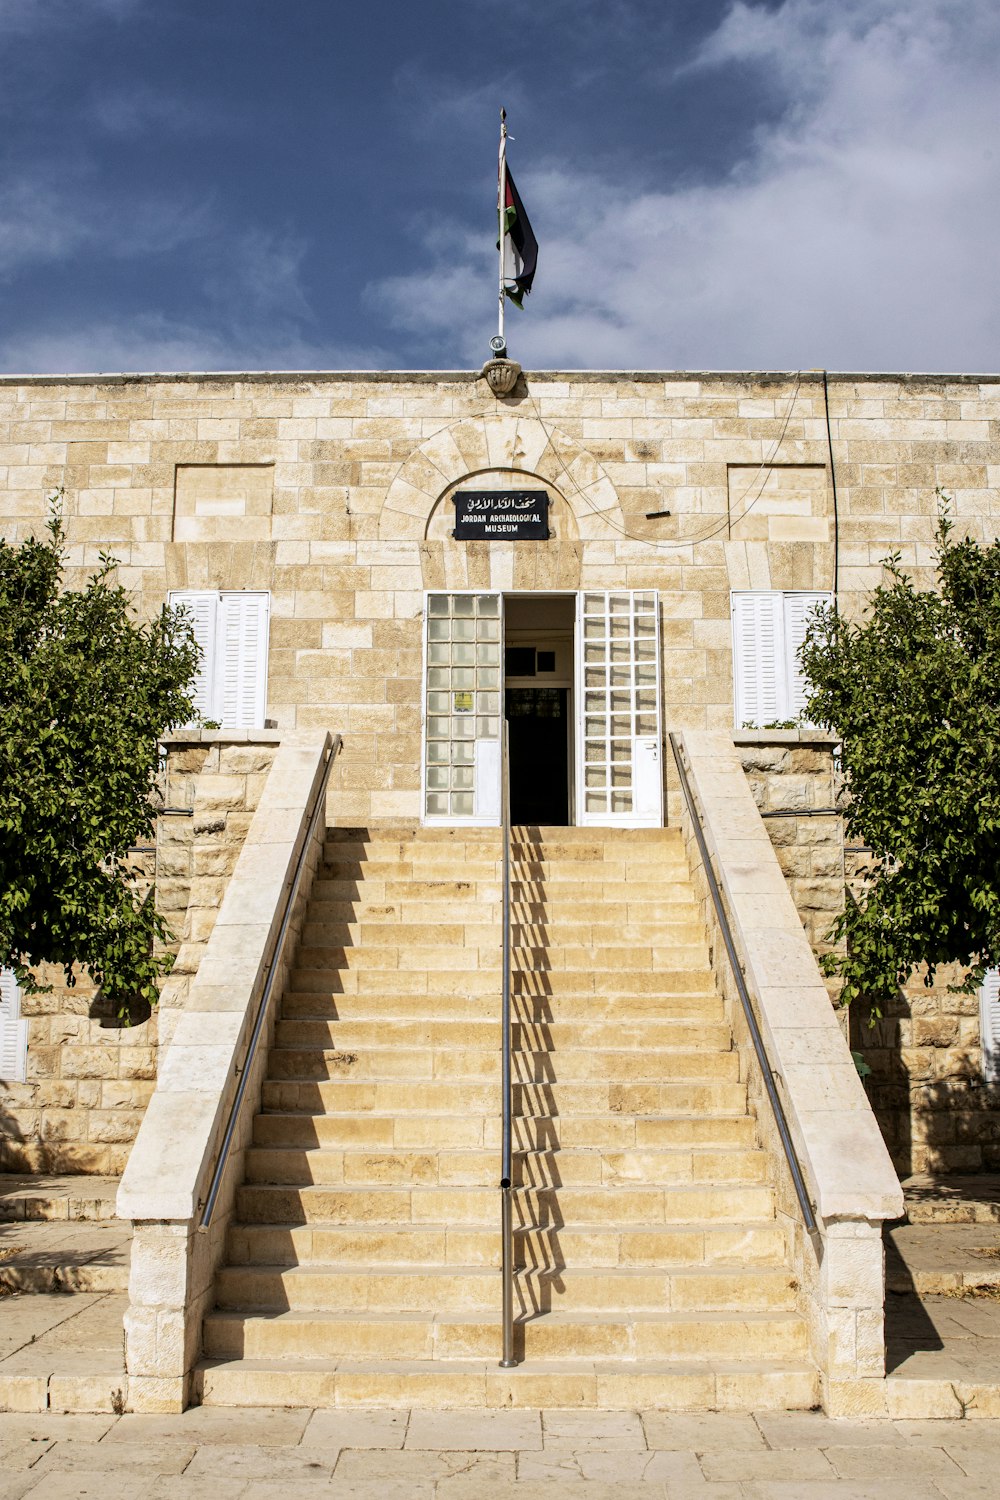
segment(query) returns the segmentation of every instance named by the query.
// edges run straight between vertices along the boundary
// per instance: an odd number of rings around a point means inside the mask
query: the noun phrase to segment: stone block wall
[[[923,984],[923,970],[915,972],[888,1013],[871,1027],[861,1009],[851,1015],[851,1043],[873,1071],[865,1084],[897,1168],[904,1177],[912,1173],[969,1173],[1000,1170],[1000,1086],[987,1081],[983,1072],[979,996],[950,993],[948,986],[959,978],[959,970],[950,967],[938,970],[933,987]]]
[[[870,1026],[863,1006],[857,1003],[840,1015],[851,1044],[872,1070],[864,1084],[896,1168],[902,1176],[922,1172],[973,1172],[1000,1169],[1000,1087],[986,1083],[983,1073],[978,996],[950,993],[958,971],[940,970],[932,987],[923,984],[923,970],[915,973],[888,1015]],[[814,953],[829,951],[828,931],[843,903],[845,883],[860,892],[870,855],[844,839],[843,820],[821,811],[836,805],[839,785],[835,740],[807,731],[743,731],[734,736],[740,759]],[[840,989],[837,980],[826,981],[834,1004]]]
[[[739,731],[734,738],[743,768],[814,953],[821,954],[830,948],[828,933],[843,904],[844,879],[843,821],[836,809],[838,786],[835,756],[836,743],[828,735],[808,731],[786,730],[782,731]]]
[[[26,1083],[0,1083],[0,1171],[118,1175],[123,1169],[155,1085],[159,1049],[168,1044],[261,792],[280,736],[270,731],[198,732],[173,735],[166,744],[165,809],[157,818],[156,844],[134,858],[148,879],[156,878],[158,903],[176,937],[177,960],[162,986],[160,1005],[121,1021],[82,972],[76,985],[68,988],[60,970],[44,970],[39,976],[51,992],[22,996],[22,1013],[29,1021]]]

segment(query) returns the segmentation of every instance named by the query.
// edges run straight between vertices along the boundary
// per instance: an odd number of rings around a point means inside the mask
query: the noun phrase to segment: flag
[[[519,308],[523,307],[523,298],[531,289],[537,262],[538,244],[505,161],[504,141],[501,148],[501,180],[505,186],[505,203],[502,219],[504,282],[506,298]]]

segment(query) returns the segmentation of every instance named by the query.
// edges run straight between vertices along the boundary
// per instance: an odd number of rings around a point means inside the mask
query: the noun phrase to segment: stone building
[[[190,609],[204,653],[197,703],[218,733],[173,736],[154,873],[182,949],[160,1010],[161,1043],[172,1036],[276,752],[285,738],[332,731],[344,740],[329,782],[327,825],[363,844],[420,829],[468,855],[500,820],[501,723],[510,720],[510,816],[521,827],[636,832],[680,825],[683,810],[668,735],[713,735],[734,746],[810,943],[819,952],[842,895],[846,863],[832,742],[788,725],[804,704],[795,655],[812,606],[835,596],[842,611],[858,615],[891,550],[920,584],[931,583],[938,486],[950,492],[956,521],[978,540],[993,540],[1000,524],[1000,377],[810,373],[529,372],[503,397],[471,371],[3,378],[0,382],[0,525],[15,540],[44,524],[48,495],[63,487],[71,586],[110,548],[144,616],[171,600]],[[23,998],[27,1048],[2,1094],[7,1168],[120,1172],[157,1076],[157,1017],[120,1031],[89,995]],[[938,990],[909,993],[875,1035],[853,1038],[875,1069],[868,1089],[898,1170],[994,1168],[1000,1160],[1000,1112],[989,1080],[1000,1030],[995,998],[980,1005]],[[16,996],[1,1014],[6,1051],[17,1053]]]

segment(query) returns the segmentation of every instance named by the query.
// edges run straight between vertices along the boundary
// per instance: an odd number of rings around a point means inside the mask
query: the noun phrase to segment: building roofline
[[[472,384],[482,376],[480,370],[278,370],[234,371],[193,371],[0,374],[0,387],[21,386],[180,383],[285,383],[338,382],[435,384],[445,382]],[[603,383],[610,380],[640,383],[671,383],[737,381],[757,384],[784,383],[798,379],[809,384],[823,380],[824,370],[816,368],[808,370],[637,370],[633,369],[525,370],[525,377],[533,382]],[[827,371],[829,382],[889,382],[903,384],[961,384],[1000,383],[1000,373],[867,371]]]

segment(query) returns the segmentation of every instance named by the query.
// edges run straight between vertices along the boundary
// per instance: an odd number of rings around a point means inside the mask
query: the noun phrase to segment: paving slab
[[[410,1417],[409,1411],[391,1410],[320,1410],[305,1414],[307,1420],[304,1432],[300,1440],[303,1446],[335,1447],[358,1449],[398,1449],[403,1446]]]
[[[306,1409],[284,1408],[233,1409],[202,1407],[192,1407],[180,1414],[124,1414],[107,1432],[108,1443],[154,1441],[183,1442],[198,1446],[220,1444],[231,1446],[242,1444],[252,1447],[288,1447],[304,1442],[305,1429],[313,1417],[338,1415],[334,1413],[311,1413]],[[313,1446],[338,1447],[349,1445],[330,1440]]]
[[[983,1500],[996,1494],[1000,1454],[1000,1421],[835,1421],[818,1413],[696,1414],[511,1410],[491,1413],[481,1437],[495,1444],[521,1437],[528,1447],[477,1449],[470,1439],[480,1411],[391,1411],[360,1408],[348,1412],[271,1408],[260,1411],[199,1409],[177,1416],[0,1415],[0,1500],[276,1500],[353,1497],[357,1500],[484,1500],[620,1500],[623,1495],[671,1500]],[[442,1446],[430,1446],[435,1425],[444,1417],[436,1438]],[[418,1446],[402,1446],[412,1433]]]
[[[824,1450],[842,1446],[860,1447],[865,1445],[902,1447],[907,1443],[907,1435],[900,1430],[903,1424],[888,1423],[884,1420],[862,1421],[839,1419],[832,1421],[820,1412],[805,1413],[793,1412],[781,1413],[763,1412],[755,1414],[754,1420],[763,1440],[771,1449],[820,1447]]]
[[[542,1428],[540,1412],[530,1410],[482,1410],[478,1411],[413,1411],[406,1436],[405,1447],[409,1450],[489,1451],[506,1452],[542,1448]]]
[[[764,1448],[766,1444],[758,1424],[753,1416],[721,1413],[673,1413],[657,1411],[643,1411],[641,1417],[648,1445],[652,1448],[677,1449],[691,1449],[703,1452],[736,1450],[751,1451]]]
[[[47,1410],[79,1412],[114,1412],[123,1409],[127,1384],[124,1368],[122,1330],[127,1298],[120,1294],[13,1294],[0,1301],[0,1411],[43,1412]]]
[[[570,1411],[546,1411],[542,1418],[544,1446],[546,1450],[570,1448],[574,1451],[630,1452],[647,1449],[646,1437],[639,1414],[634,1412]]]

